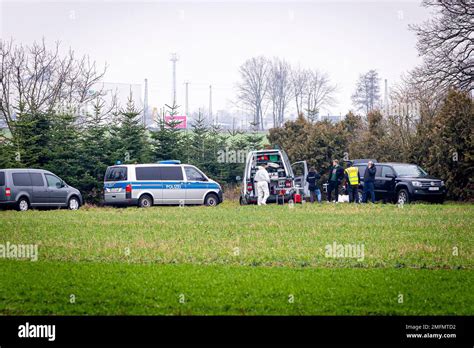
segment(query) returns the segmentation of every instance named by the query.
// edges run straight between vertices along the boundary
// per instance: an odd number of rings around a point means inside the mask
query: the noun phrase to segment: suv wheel
[[[398,192],[397,197],[397,202],[399,203],[403,202],[404,204],[406,203],[410,203],[409,195],[407,190],[406,189],[402,189]]]
[[[71,210],[78,210],[80,206],[80,205],[79,201],[77,197],[71,197],[69,200],[68,205],[68,209]]]
[[[359,203],[362,203],[363,195],[363,191],[359,189],[357,192],[359,200]]]
[[[144,195],[142,196],[141,196],[138,203],[139,207],[144,208],[148,208],[152,206],[153,205],[153,201],[151,197],[148,195]]]
[[[207,206],[217,206],[219,202],[217,195],[213,194],[208,194],[205,199],[205,200],[204,204]]]
[[[28,199],[24,197],[21,197],[17,204],[17,210],[21,211],[25,211],[29,210],[30,207]]]

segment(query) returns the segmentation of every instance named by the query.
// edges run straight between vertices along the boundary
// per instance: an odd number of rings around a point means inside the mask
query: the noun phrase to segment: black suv
[[[415,200],[422,200],[440,203],[444,202],[446,195],[446,188],[444,182],[440,179],[428,175],[423,169],[416,165],[403,163],[375,163],[376,173],[374,185],[376,200],[382,200],[385,202],[401,202],[408,203]],[[361,179],[361,188],[359,192],[360,199],[362,197],[363,177],[368,163],[355,163],[354,166],[358,167]]]

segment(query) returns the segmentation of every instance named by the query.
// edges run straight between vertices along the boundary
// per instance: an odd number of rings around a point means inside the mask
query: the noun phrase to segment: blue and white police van
[[[216,182],[206,176],[203,172],[193,165],[183,164],[179,161],[169,160],[151,164],[119,164],[108,167],[104,179],[104,201],[106,205],[137,205],[144,208],[154,205],[200,205],[215,206],[223,201],[223,194],[221,186]]]

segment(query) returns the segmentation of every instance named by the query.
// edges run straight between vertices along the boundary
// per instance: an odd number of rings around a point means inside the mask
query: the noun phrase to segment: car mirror
[[[387,173],[389,174],[385,174],[385,177],[390,178],[395,178],[395,175],[393,174]]]
[[[61,188],[63,187],[61,182],[57,182],[56,184],[56,188],[60,189]]]

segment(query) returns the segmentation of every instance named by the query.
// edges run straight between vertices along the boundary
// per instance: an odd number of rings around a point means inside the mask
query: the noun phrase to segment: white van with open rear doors
[[[270,192],[270,196],[267,201],[268,203],[277,202],[287,202],[292,201],[296,203],[308,198],[310,194],[308,184],[305,179],[308,173],[307,161],[301,161],[291,164],[285,151],[278,149],[267,149],[248,152],[245,169],[243,174],[240,201],[240,205],[252,204],[256,204],[258,197],[254,178],[259,166],[268,164],[267,170],[271,180],[269,187]]]

